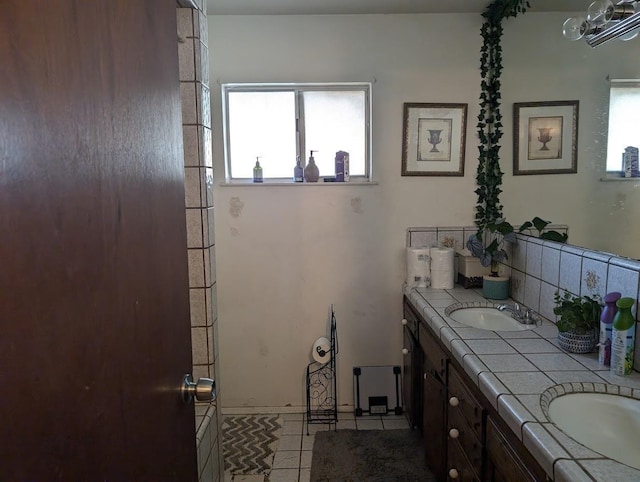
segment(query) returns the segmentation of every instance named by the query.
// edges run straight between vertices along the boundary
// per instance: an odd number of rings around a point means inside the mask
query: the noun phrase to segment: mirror
[[[640,37],[626,42],[618,40],[608,42],[596,48],[589,47],[584,40],[572,42],[562,37],[562,24],[571,14],[566,13],[528,13],[505,21],[503,41],[502,108],[504,132],[501,144],[502,169],[504,173],[502,201],[505,217],[514,224],[538,216],[558,224],[569,225],[569,244],[640,260],[640,178],[631,180],[602,181],[605,175],[608,124],[609,78],[626,79],[640,79]],[[521,175],[513,175],[514,103],[527,102],[567,101],[579,99],[577,147],[577,173]],[[640,122],[639,118],[638,139],[630,144],[640,148]],[[585,11],[589,2],[585,0]]]

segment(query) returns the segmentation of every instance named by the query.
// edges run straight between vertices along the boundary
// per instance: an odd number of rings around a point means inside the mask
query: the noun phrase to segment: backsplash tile
[[[637,304],[640,297],[640,261],[615,256],[611,254],[527,236],[518,234],[518,243],[513,245],[508,259],[501,269],[506,272],[510,272],[510,298],[538,312],[542,317],[555,323],[557,318],[553,311],[555,306],[554,293],[567,290],[576,295],[592,295],[597,294],[603,297],[607,292],[618,291],[636,301],[632,310],[637,319],[638,315]],[[439,241],[439,234],[463,231],[463,240],[477,231],[473,225],[463,227],[435,227],[409,228],[407,232],[407,246],[435,246]],[[640,371],[640,328],[636,325],[637,330],[634,370]],[[545,346],[545,351],[561,353],[556,340],[550,338]],[[488,350],[482,353],[493,353],[490,346],[492,340],[476,340]],[[619,383],[608,371],[604,370],[601,376]],[[468,343],[475,343],[469,339]]]
[[[541,277],[543,281],[557,286],[559,281],[560,261],[560,250],[547,245],[543,245],[541,265]]]
[[[568,291],[579,296],[581,283],[581,272],[582,258],[575,254],[562,250],[560,261],[560,265],[559,288]]]

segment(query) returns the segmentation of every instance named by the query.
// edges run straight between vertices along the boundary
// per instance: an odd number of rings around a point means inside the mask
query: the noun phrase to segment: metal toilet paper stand
[[[306,419],[307,435],[309,435],[309,424],[330,424],[334,424],[335,430],[337,422],[337,399],[336,376],[336,356],[338,352],[338,347],[335,312],[332,304],[331,309],[330,334],[328,352],[324,351],[319,356],[314,353],[314,359],[322,361],[313,361],[307,365],[306,376],[306,398],[307,406]]]

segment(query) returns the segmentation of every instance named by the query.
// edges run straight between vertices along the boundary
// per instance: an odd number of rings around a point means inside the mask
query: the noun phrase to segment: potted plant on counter
[[[562,296],[559,292],[555,293],[554,300],[556,305],[552,311],[559,316],[556,325],[558,329],[558,341],[561,348],[566,351],[573,353],[589,353],[594,350],[598,339],[600,314],[602,310],[602,306],[599,295],[589,296],[575,296],[566,290]]]

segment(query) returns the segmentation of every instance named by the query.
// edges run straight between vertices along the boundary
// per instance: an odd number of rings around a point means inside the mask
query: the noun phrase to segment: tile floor
[[[233,475],[225,474],[225,482],[308,482],[310,477],[312,454],[314,440],[316,432],[329,430],[329,426],[325,424],[309,424],[309,435],[307,435],[304,414],[281,414],[280,416],[284,421],[283,427],[273,463],[273,468],[268,476],[258,475]],[[400,416],[390,414],[382,416],[367,416],[357,417],[352,413],[339,413],[338,418],[337,429],[378,430],[407,429],[409,425],[404,415]]]

